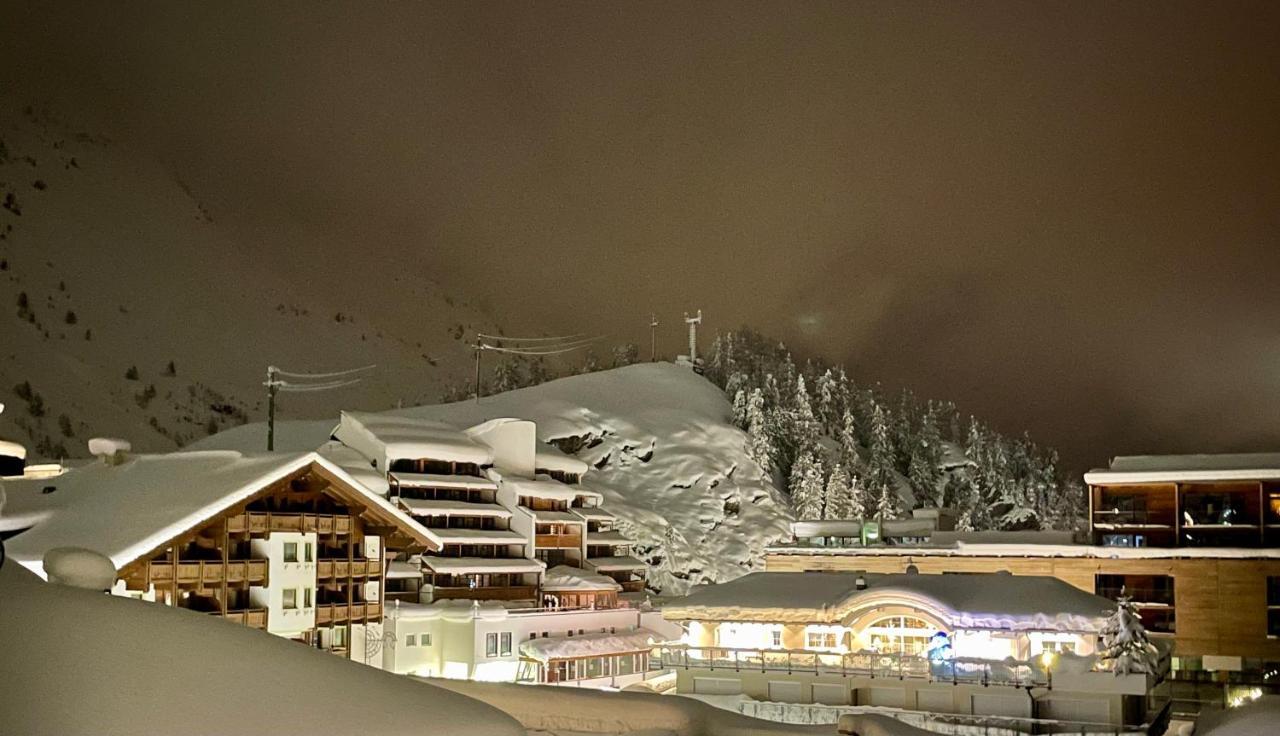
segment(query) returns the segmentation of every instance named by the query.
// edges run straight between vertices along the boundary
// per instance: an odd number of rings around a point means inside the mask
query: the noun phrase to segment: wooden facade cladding
[[[251,603],[251,588],[271,588],[271,562],[260,558],[262,547],[254,542],[278,533],[315,534],[315,544],[298,545],[298,564],[315,564],[314,603],[308,592],[307,607],[314,607],[316,627],[346,626],[352,624],[382,622],[385,561],[399,553],[424,551],[432,542],[417,525],[409,525],[321,464],[314,462],[271,482],[235,505],[212,514],[197,525],[122,566],[117,575],[131,591],[155,592],[156,601],[213,615],[251,627],[272,630],[269,609]],[[375,559],[365,558],[365,536],[378,536],[381,541]],[[314,629],[302,638],[314,641]]]
[[[581,534],[535,534],[535,546],[541,548],[558,548],[577,549],[581,548],[582,538]]]
[[[902,573],[912,564],[923,574],[1008,571],[1017,575],[1053,576],[1091,593],[1096,592],[1098,575],[1169,575],[1174,581],[1176,631],[1167,637],[1174,639],[1176,656],[1223,655],[1280,660],[1280,638],[1268,637],[1267,577],[1280,577],[1280,559],[1264,559],[1196,557],[1168,558],[1006,557],[957,555],[809,554],[787,552],[766,554],[766,570],[791,572],[810,571],[863,571],[873,573]]]

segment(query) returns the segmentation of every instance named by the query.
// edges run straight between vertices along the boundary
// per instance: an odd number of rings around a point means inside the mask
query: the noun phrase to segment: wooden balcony
[[[225,616],[226,620],[259,629],[265,629],[267,625],[267,609],[242,609],[244,610],[228,611]],[[210,615],[220,616],[222,614],[214,612]]]
[[[643,592],[645,588],[645,580],[631,580],[627,581],[619,581],[623,592]]]
[[[236,560],[228,563],[224,569],[222,561],[179,561],[176,572],[178,585],[194,585],[200,587],[222,583],[225,569],[226,582],[230,584],[265,584],[267,577],[268,562],[264,560]],[[173,563],[152,561],[149,565],[149,581],[156,585],[173,583],[175,573]]]
[[[358,601],[349,605],[340,603],[334,604],[318,604],[315,608],[317,626],[350,621],[369,620],[382,620],[382,603],[376,601],[372,602],[362,602]]]
[[[580,534],[537,534],[535,537],[535,546],[541,548],[561,548],[580,549],[582,538]]]
[[[382,562],[378,560],[357,559],[353,561],[333,559],[319,559],[317,563],[317,579],[326,580],[336,578],[340,579],[354,577],[380,576],[382,572]]]
[[[352,528],[352,517],[345,515],[267,512],[247,512],[227,519],[228,532],[235,533],[266,534],[272,532],[289,532],[345,535],[350,533]]]
[[[510,587],[434,587],[433,592],[434,600],[449,599],[513,600],[536,599],[536,590],[534,586],[512,586]]]

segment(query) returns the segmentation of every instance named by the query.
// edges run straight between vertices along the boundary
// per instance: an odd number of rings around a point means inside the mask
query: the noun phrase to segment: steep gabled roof
[[[440,545],[423,526],[351,477],[347,472],[316,452],[246,455],[232,451],[205,451],[135,456],[118,465],[92,463],[54,478],[37,481],[12,481],[7,483],[9,503],[4,512],[32,522],[34,526],[5,541],[8,555],[39,574],[43,572],[41,560],[47,550],[62,546],[86,547],[106,555],[119,568],[167,544],[238,505],[247,503],[276,484],[314,470],[331,482],[334,494],[382,523],[395,526],[419,543],[436,549]]]

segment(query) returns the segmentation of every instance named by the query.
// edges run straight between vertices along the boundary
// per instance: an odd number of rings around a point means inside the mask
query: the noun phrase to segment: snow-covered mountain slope
[[[442,421],[463,429],[495,417],[519,417],[535,420],[540,438],[554,443],[594,466],[582,483],[603,493],[606,505],[619,517],[619,527],[638,543],[637,556],[651,563],[650,583],[664,594],[681,594],[697,583],[728,581],[759,566],[765,545],[788,534],[789,504],[745,451],[746,435],[730,423],[731,408],[719,388],[687,369],[667,363],[652,363],[569,377],[473,401],[400,410],[389,413]],[[312,450],[327,440],[337,418],[322,422],[291,422],[277,425],[277,449]],[[198,442],[196,448],[263,450],[265,428],[257,423],[229,430]]]
[[[375,409],[434,400],[444,382],[464,373],[471,356],[463,343],[465,331],[491,326],[478,309],[452,297],[427,275],[428,264],[384,263],[362,243],[350,243],[351,266],[335,284],[332,271],[299,256],[281,266],[281,254],[314,252],[313,242],[338,235],[314,232],[305,222],[236,223],[207,208],[176,172],[98,136],[6,104],[0,105],[0,401],[9,407],[0,417],[0,436],[25,442],[36,457],[85,456],[85,438],[103,434],[128,437],[138,450],[168,450],[220,428],[265,416],[264,376],[269,362],[294,371],[323,371],[378,364],[362,383],[333,393],[288,394],[281,399],[281,416],[329,416],[341,405]],[[270,249],[258,247],[264,237],[273,241]]]

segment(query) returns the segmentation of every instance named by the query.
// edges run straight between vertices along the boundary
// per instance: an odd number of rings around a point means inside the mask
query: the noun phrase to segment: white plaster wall
[[[251,606],[268,609],[267,630],[271,633],[286,636],[293,636],[315,627],[315,616],[317,535],[312,533],[273,532],[267,538],[250,540],[253,557],[268,560],[268,587],[254,586],[250,588]],[[297,609],[284,609],[283,604],[283,590],[291,588],[297,590]],[[286,542],[296,543],[298,547],[298,562],[284,562],[284,546]],[[306,562],[305,551],[307,543],[312,547],[312,562]],[[311,607],[306,606],[306,592],[310,589]]]

